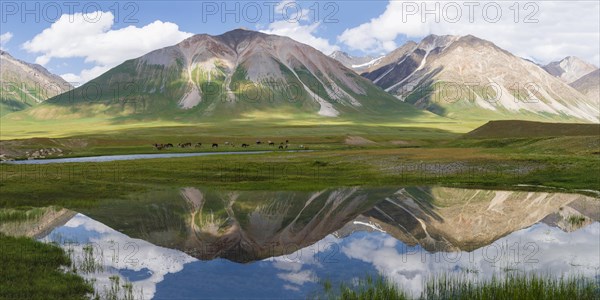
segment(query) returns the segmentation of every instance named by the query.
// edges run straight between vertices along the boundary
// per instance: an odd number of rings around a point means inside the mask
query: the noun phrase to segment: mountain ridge
[[[61,77],[50,72],[41,65],[29,63],[15,58],[4,50],[0,50],[0,83],[2,81],[0,107],[0,116],[16,111],[22,110],[40,103],[52,97],[70,90],[74,87]]]
[[[410,43],[397,49],[395,58],[381,60],[388,62],[369,72],[361,74],[379,86],[404,101],[443,116],[454,118],[509,119],[516,118],[539,120],[599,122],[598,107],[585,96],[533,63],[520,58],[490,42],[471,35],[461,36],[445,36],[429,35],[417,44]]]
[[[343,65],[359,74],[366,70],[374,65],[378,64],[379,62],[384,56],[374,57],[369,55],[357,57],[349,55],[348,53],[339,50],[332,52],[329,56],[337,60],[343,64]]]
[[[592,100],[595,100],[598,105],[600,105],[600,69],[595,69],[597,70],[593,71],[573,82],[569,85],[577,90],[587,96]]]
[[[597,67],[577,57],[573,56],[567,56],[561,60],[552,62],[542,67],[545,70],[552,75],[559,78],[569,84],[598,69]]]
[[[241,29],[237,29],[216,36],[201,34],[190,37],[175,45],[155,50],[137,58],[125,62],[76,89],[72,101],[66,101],[60,97],[51,98],[49,103],[56,105],[66,104],[83,105],[83,100],[95,97],[83,93],[95,85],[104,90],[115,90],[121,84],[130,82],[134,84],[135,91],[115,99],[105,95],[97,96],[99,102],[115,101],[97,109],[123,115],[131,113],[123,108],[124,103],[134,103],[148,114],[179,111],[189,115],[193,113],[199,116],[237,116],[252,110],[286,109],[300,113],[315,113],[320,116],[333,117],[350,113],[384,113],[389,110],[415,115],[423,113],[413,107],[398,101],[340,63],[310,46],[297,42],[290,38]],[[44,112],[38,111],[31,114],[42,116]]]

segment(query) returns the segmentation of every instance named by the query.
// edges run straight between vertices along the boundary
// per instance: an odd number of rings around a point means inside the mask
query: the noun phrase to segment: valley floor
[[[498,121],[485,124],[450,121],[446,123],[432,123],[422,119],[406,125],[379,123],[374,120],[364,120],[346,124],[316,124],[317,120],[307,120],[305,125],[294,124],[301,120],[245,124],[230,122],[227,127],[195,126],[154,126],[120,128],[116,125],[107,128],[82,124],[57,128],[39,126],[15,128],[3,121],[0,153],[4,159],[49,158],[142,153],[173,153],[235,151],[272,151],[264,154],[151,159],[98,163],[78,163],[35,165],[0,164],[0,207],[57,205],[70,208],[156,187],[209,186],[217,188],[267,190],[316,190],[330,186],[442,185],[504,189],[540,189],[595,193],[600,190],[600,136],[600,125],[536,123],[523,121]],[[172,143],[174,148],[157,150],[153,145]],[[25,130],[24,139],[5,139]],[[49,137],[35,138],[36,131],[47,137],[50,130],[55,133]],[[75,129],[88,130],[89,134],[73,134]],[[177,147],[181,143],[190,143],[191,147]],[[555,136],[558,129],[563,136]]]
[[[376,148],[287,152],[277,152],[249,155],[219,155],[200,157],[136,160],[100,163],[78,163],[35,165],[24,165],[0,164],[0,207],[57,205],[71,208],[157,187],[208,186],[218,188],[253,190],[315,190],[335,186],[392,186],[438,185],[503,189],[537,189],[559,191],[581,192],[595,194],[600,188],[600,159],[597,150],[600,143],[600,137],[565,137],[555,138],[491,140],[458,140],[435,146],[407,148]]]
[[[313,191],[336,186],[411,186],[432,185],[520,190],[537,190],[582,193],[597,197],[600,187],[600,135],[494,137],[465,138],[461,135],[477,126],[461,127],[455,124],[428,126],[420,127],[409,126],[337,127],[327,132],[318,126],[296,127],[291,130],[256,129],[250,137],[246,135],[251,129],[237,131],[231,128],[214,133],[198,132],[198,127],[171,127],[130,129],[115,132],[33,138],[35,134],[30,132],[22,138],[0,141],[0,149],[5,158],[25,159],[41,149],[61,149],[48,151],[47,158],[136,153],[169,153],[211,151],[246,151],[240,147],[242,142],[250,144],[248,151],[274,150],[270,153],[250,155],[219,155],[199,157],[135,160],[112,162],[27,165],[0,164],[0,207],[21,209],[50,206],[63,207],[75,210],[97,206],[104,201],[161,188],[196,186],[244,190],[298,190]],[[201,148],[175,148],[160,151],[153,148],[152,143],[204,143]],[[77,282],[78,290],[68,297],[79,298],[91,291],[85,282],[68,277]],[[68,265],[68,261],[55,252],[57,263],[44,270],[54,276],[59,265]],[[17,270],[24,261],[10,261],[4,269]],[[1,236],[8,243],[29,244],[27,240],[15,240]],[[275,149],[289,139],[289,152]],[[276,146],[256,145],[258,139],[265,143],[272,139]],[[206,144],[219,143],[218,150]]]

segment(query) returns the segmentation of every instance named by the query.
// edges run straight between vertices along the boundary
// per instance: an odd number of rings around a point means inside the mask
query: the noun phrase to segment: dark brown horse
[[[211,148],[218,148],[218,144],[214,143],[213,143]]]

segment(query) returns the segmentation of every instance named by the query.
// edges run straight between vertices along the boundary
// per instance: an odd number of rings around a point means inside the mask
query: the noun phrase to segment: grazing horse
[[[289,142],[289,140],[286,140],[285,143],[288,144]]]
[[[242,148],[246,148],[250,146],[249,145],[244,143],[244,144],[241,145]]]
[[[213,143],[211,148],[218,148],[218,144],[214,143]]]
[[[258,145],[259,145],[263,143],[259,140],[257,140],[256,143]]]
[[[195,146],[196,148],[200,148],[202,145],[202,143],[197,143]]]
[[[278,149],[282,150],[284,147],[281,145],[279,145]]]
[[[165,145],[165,148],[172,148],[173,146],[173,144],[169,143]]]
[[[274,146],[275,145],[274,142],[270,141],[269,140],[269,144],[268,142],[269,146]]]

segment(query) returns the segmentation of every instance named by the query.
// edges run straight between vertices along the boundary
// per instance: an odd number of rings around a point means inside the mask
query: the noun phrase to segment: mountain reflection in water
[[[61,226],[45,221],[52,228],[38,230],[48,234],[40,239],[49,242],[54,241],[71,250],[75,257],[85,257],[84,244],[93,243],[96,263],[104,267],[84,276],[96,279],[97,290],[110,286],[109,277],[115,275],[133,283],[135,296],[139,298],[194,298],[237,297],[302,298],[322,290],[322,281],[350,281],[371,274],[383,274],[414,293],[419,293],[427,276],[442,272],[461,272],[471,276],[490,278],[494,274],[523,271],[562,275],[577,274],[597,278],[600,267],[600,228],[598,199],[575,194],[499,191],[431,187],[386,189],[340,188],[316,192],[221,191],[188,187],[175,191],[167,191],[106,202],[77,214]],[[27,231],[3,224],[1,230]]]

